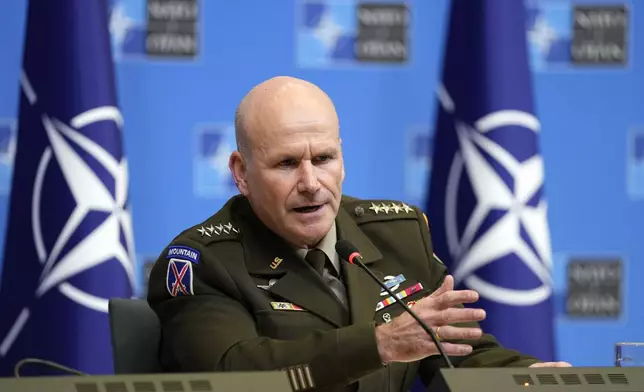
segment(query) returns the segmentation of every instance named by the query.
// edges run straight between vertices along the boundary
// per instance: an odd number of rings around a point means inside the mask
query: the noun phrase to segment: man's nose
[[[305,160],[300,164],[299,171],[298,191],[302,193],[316,193],[320,187],[320,183],[317,176],[316,171],[314,166],[310,160]]]

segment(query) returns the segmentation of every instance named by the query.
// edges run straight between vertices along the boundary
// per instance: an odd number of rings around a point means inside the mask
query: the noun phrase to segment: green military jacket
[[[418,374],[427,384],[440,366],[445,366],[440,357],[434,356],[413,363],[395,363],[385,366],[381,362],[375,340],[375,328],[403,312],[399,305],[382,303],[388,296],[360,267],[347,263],[342,264],[342,279],[347,289],[349,309],[344,308],[322,279],[281,239],[258,220],[244,197],[236,196],[229,200],[215,215],[178,235],[158,258],[150,274],[148,301],[162,323],[161,363],[166,371],[181,372],[297,369],[305,384],[321,391],[407,391]],[[403,300],[412,303],[428,295],[440,286],[447,273],[447,268],[434,257],[430,233],[423,214],[418,208],[390,200],[361,200],[344,196],[336,221],[338,239],[347,239],[359,249],[366,265],[382,280],[402,275],[405,279],[394,289],[396,294],[405,292]],[[491,335],[484,335],[481,339],[468,342],[475,348],[469,356],[450,358],[456,366],[528,366],[538,360],[501,347]]]

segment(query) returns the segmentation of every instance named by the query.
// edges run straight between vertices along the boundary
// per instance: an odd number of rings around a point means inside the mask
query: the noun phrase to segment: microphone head
[[[344,260],[350,262],[348,263],[354,264],[355,257],[361,257],[359,252],[357,248],[350,242],[346,240],[340,240],[336,242],[335,247],[336,251],[340,257]]]

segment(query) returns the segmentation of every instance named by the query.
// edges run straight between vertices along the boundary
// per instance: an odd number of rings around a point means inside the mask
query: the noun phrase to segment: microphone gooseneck
[[[14,374],[15,378],[21,378],[20,370],[24,365],[29,364],[37,364],[42,365],[46,367],[55,369],[66,373],[75,375],[80,376],[88,376],[89,374],[80,371],[51,361],[37,358],[24,358],[17,363],[14,367]]]
[[[382,282],[373,273],[362,261],[362,258],[357,248],[347,240],[339,240],[335,247],[338,254],[341,258],[350,263],[360,267],[391,296],[394,298],[395,302],[400,304],[406,312],[412,316],[416,321],[430,337],[436,346],[442,358],[449,368],[453,368],[454,367],[445,352],[439,340],[433,330],[426,325],[402,300],[398,299],[392,291]]]

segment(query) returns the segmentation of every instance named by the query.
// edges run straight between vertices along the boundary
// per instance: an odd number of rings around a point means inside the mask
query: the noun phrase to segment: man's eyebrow
[[[338,146],[332,145],[334,146],[327,146],[321,147],[318,149],[314,149],[315,152],[319,154],[320,153],[337,153],[339,150]]]

